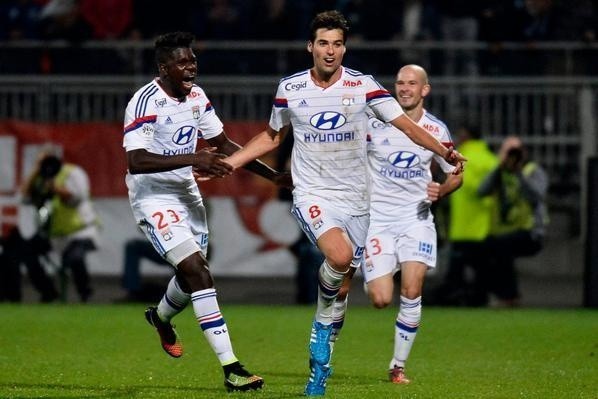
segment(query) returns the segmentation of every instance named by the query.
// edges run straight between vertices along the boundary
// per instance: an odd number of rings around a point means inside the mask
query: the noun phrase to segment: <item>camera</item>
[[[516,148],[511,148],[507,153],[507,158],[517,162],[521,161],[523,158],[524,152],[523,154],[523,149],[518,147],[514,147]]]

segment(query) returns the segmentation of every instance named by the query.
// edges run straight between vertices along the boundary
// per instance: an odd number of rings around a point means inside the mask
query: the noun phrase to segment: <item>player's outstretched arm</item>
[[[280,143],[280,134],[287,133],[282,131],[280,132],[275,131],[270,127],[268,125],[267,129],[255,136],[239,150],[224,160],[228,163],[235,169],[244,166],[250,162],[255,160],[260,157],[277,148]]]
[[[439,155],[448,162],[453,165],[455,165],[459,162],[463,162],[467,160],[458,152],[452,148],[447,148],[438,140],[418,125],[404,113],[390,122],[393,126],[405,133],[413,142]]]
[[[129,173],[134,174],[143,174],[156,173],[178,169],[184,167],[191,166],[197,171],[216,177],[222,177],[232,173],[232,167],[223,160],[224,154],[213,152],[214,148],[202,150],[196,153],[168,156],[151,153],[144,149],[140,149],[132,150],[127,152],[127,161]]]
[[[282,174],[277,171],[258,159],[256,159],[246,163],[243,167],[248,170],[256,174],[276,183]],[[243,147],[230,139],[223,130],[221,134],[211,139],[207,140],[210,145],[215,147],[219,150],[217,151],[230,156],[232,155],[243,148]]]

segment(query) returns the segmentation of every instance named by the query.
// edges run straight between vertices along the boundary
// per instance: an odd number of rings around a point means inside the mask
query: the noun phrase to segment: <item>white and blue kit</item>
[[[390,124],[371,117],[368,122],[369,131],[367,149],[371,182],[370,223],[367,239],[367,253],[368,257],[362,270],[367,282],[386,274],[396,271],[400,262],[409,261],[419,261],[430,267],[436,267],[436,232],[432,215],[429,209],[430,203],[427,197],[427,186],[433,180],[430,167],[433,159],[445,173],[451,173],[455,168],[438,155],[414,143],[402,132]],[[447,147],[453,146],[449,130],[443,122],[425,110],[417,124],[435,137]]]
[[[123,145],[127,151],[144,149],[151,153],[164,155],[190,154],[195,152],[198,138],[209,139],[223,133],[223,125],[203,90],[195,84],[185,100],[181,102],[171,97],[163,90],[155,79],[138,90],[128,104],[125,113]],[[190,166],[164,172],[133,175],[127,172],[126,179],[131,205],[135,219],[158,252],[168,260],[167,253],[181,243],[192,239],[205,254],[207,249],[208,228],[202,198],[192,173],[192,167]]]
[[[355,257],[359,258],[364,247],[369,207],[368,178],[366,164],[366,143],[367,121],[366,110],[370,110],[382,120],[390,121],[402,115],[403,111],[394,98],[373,77],[341,66],[341,77],[331,87],[323,88],[313,83],[309,69],[282,79],[279,84],[269,123],[272,130],[279,131],[290,123],[293,127],[294,143],[291,162],[294,204],[293,212],[302,228],[314,243],[321,234],[333,227],[340,227],[347,232],[353,244]]]

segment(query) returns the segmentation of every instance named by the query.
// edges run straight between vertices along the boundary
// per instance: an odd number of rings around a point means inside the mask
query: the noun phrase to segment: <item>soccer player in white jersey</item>
[[[127,155],[128,171],[126,178],[130,201],[135,219],[155,248],[177,271],[170,281],[165,294],[157,307],[149,307],[145,313],[147,321],[157,329],[163,349],[173,357],[181,357],[183,349],[170,320],[191,301],[196,318],[206,338],[222,365],[225,377],[224,384],[228,390],[245,390],[262,388],[263,379],[246,371],[234,354],[229,335],[229,330],[220,311],[213,282],[206,258],[208,230],[204,205],[194,176],[222,177],[232,173],[232,168],[221,159],[239,149],[237,144],[229,140],[223,129],[223,125],[203,90],[193,83],[197,73],[197,63],[191,45],[194,38],[190,33],[174,32],[160,36],[154,43],[159,76],[137,91],[126,108],[124,128],[124,145]],[[281,175],[257,160],[247,165],[248,169],[276,182]],[[195,152],[198,138],[206,139],[211,148]]]
[[[268,127],[227,160],[236,168],[276,148],[284,134],[293,126],[294,141],[291,170],[294,187],[292,211],[302,228],[326,257],[319,271],[319,296],[309,345],[310,357],[310,376],[305,389],[305,395],[324,395],[327,378],[330,374],[329,362],[331,353],[329,340],[332,329],[332,305],[351,263],[360,259],[364,248],[368,224],[369,202],[366,161],[366,110],[370,110],[382,120],[387,121],[399,128],[413,140],[455,164],[465,160],[460,154],[444,146],[434,137],[417,125],[405,115],[396,100],[370,76],[341,66],[348,28],[345,18],[337,11],[326,11],[317,15],[312,22],[307,51],[313,55],[313,67],[283,79],[279,83]]]
[[[389,381],[398,384],[409,384],[409,379],[405,376],[404,369],[420,323],[422,303],[422,291],[426,270],[436,267],[437,237],[433,217],[429,209],[432,203],[458,189],[462,183],[461,167],[452,166],[439,156],[415,144],[393,126],[371,117],[368,124],[369,128],[367,152],[371,180],[370,219],[366,247],[366,262],[360,265],[371,302],[377,308],[384,308],[393,301],[394,282],[393,277],[396,271],[401,270],[400,289],[400,305],[395,325],[394,353],[389,366]],[[395,93],[399,103],[408,116],[446,145],[453,146],[450,132],[444,123],[424,109],[424,98],[429,94],[431,89],[426,71],[418,65],[406,65],[399,70],[395,84]],[[335,303],[333,344],[337,337],[343,324],[350,278],[347,278]],[[433,181],[431,170],[433,160],[446,175],[442,184]]]

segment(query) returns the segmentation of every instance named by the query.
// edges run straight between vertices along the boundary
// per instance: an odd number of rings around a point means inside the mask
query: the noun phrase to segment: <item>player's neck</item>
[[[342,72],[342,67],[339,67],[335,72],[330,75],[323,75],[319,73],[314,67],[310,71],[311,78],[315,85],[323,88],[327,88],[331,86],[339,80]]]
[[[178,101],[179,102],[183,102],[186,100],[186,96],[180,97],[175,96],[170,86],[160,78],[159,77],[156,81],[157,83],[168,96],[174,100]]]
[[[413,121],[417,123],[422,118],[424,111],[423,107],[419,106],[415,108],[410,110],[406,110],[405,112]]]

